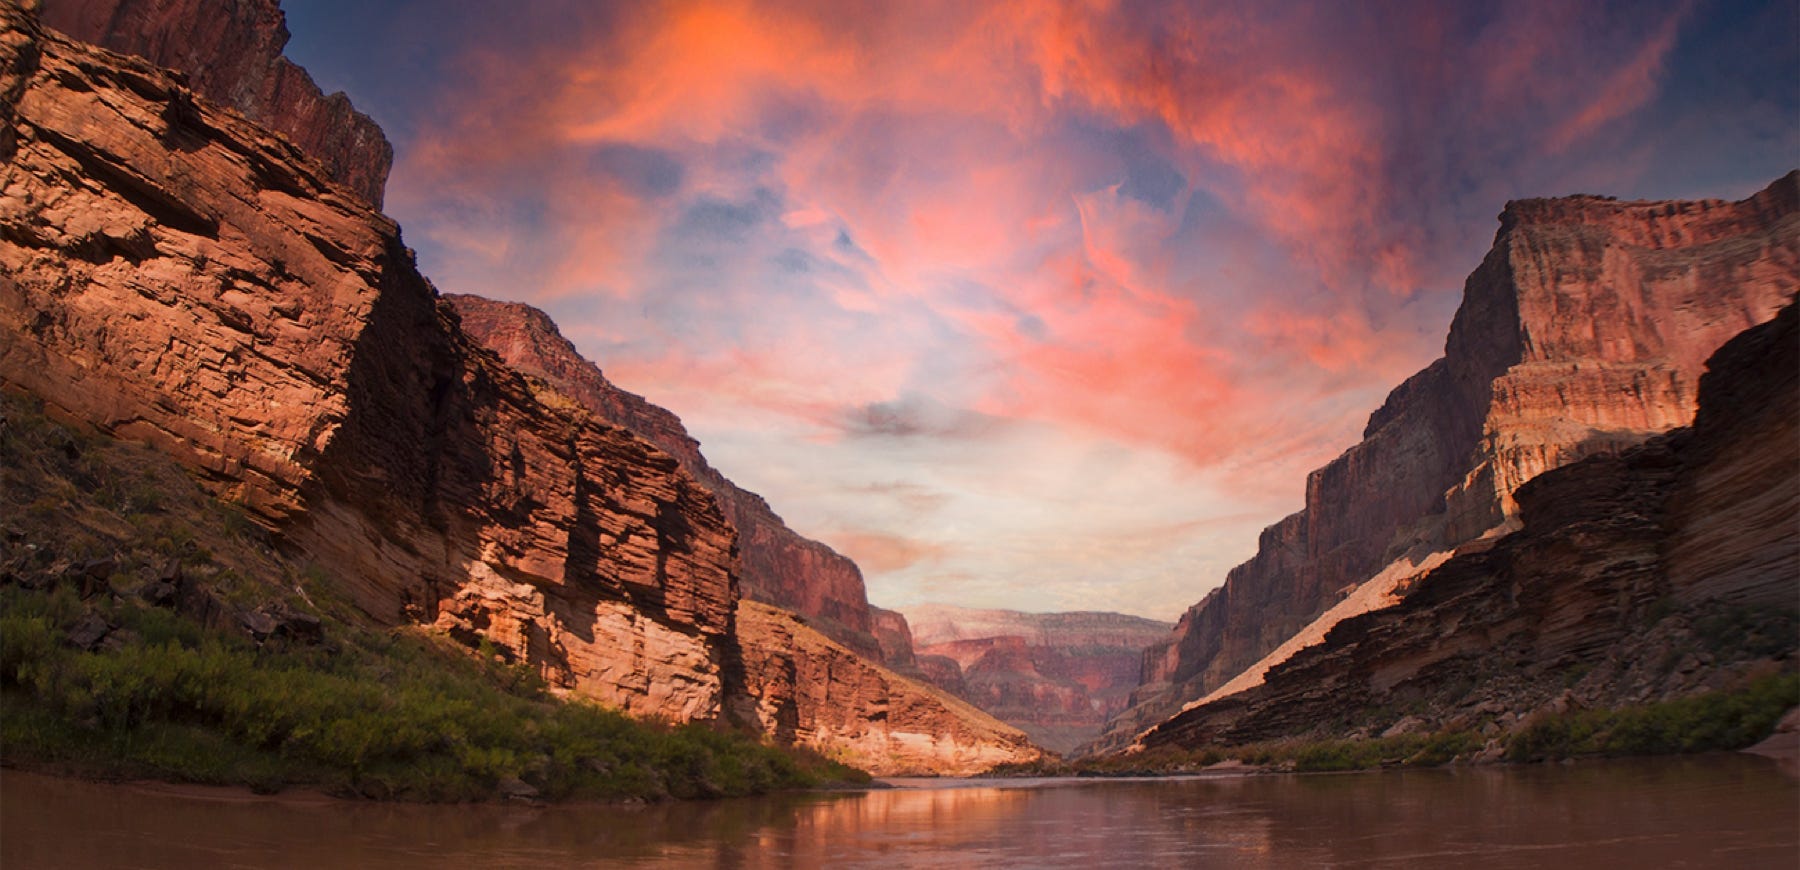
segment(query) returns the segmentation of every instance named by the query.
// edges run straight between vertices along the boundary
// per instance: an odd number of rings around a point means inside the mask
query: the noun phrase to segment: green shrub
[[[1731,689],[1641,706],[1602,710],[1587,710],[1537,717],[1513,735],[1507,746],[1507,760],[1534,761],[1589,755],[1613,756],[1682,753],[1743,748],[1768,735],[1785,711],[1800,703],[1800,674],[1786,673],[1762,676]]]

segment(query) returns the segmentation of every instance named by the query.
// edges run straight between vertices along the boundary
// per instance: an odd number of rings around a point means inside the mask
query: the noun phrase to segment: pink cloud
[[[1624,15],[1567,3],[1510,4],[1461,15],[1435,4],[1325,7],[1297,16],[1231,4],[909,3],[851,10],[839,3],[740,2],[627,4],[602,27],[577,23],[531,58],[472,51],[419,135],[403,147],[389,202],[435,259],[426,265],[446,288],[537,301],[586,321],[564,324],[619,382],[677,408],[706,406],[803,422],[824,442],[845,440],[843,412],[911,393],[1001,418],[1061,426],[1227,468],[1248,486],[1287,481],[1348,445],[1382,392],[1436,353],[1459,280],[1477,261],[1501,202],[1521,192],[1560,193],[1564,177],[1632,171],[1606,139],[1655,96],[1685,10],[1634,28]],[[619,145],[662,155],[681,172],[654,191],[596,168],[594,152]],[[701,238],[684,223],[701,202],[746,215],[719,238]],[[1178,178],[1161,199],[1131,186],[1132,161],[1165,163]],[[898,562],[895,548],[864,542],[871,559]],[[1127,139],[1144,154],[1115,153]]]

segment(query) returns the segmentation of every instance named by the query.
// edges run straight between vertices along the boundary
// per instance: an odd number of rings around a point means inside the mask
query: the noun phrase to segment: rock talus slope
[[[74,38],[145,59],[186,75],[188,87],[216,104],[233,107],[255,122],[281,133],[324,165],[329,175],[379,210],[394,151],[377,124],[354,108],[343,93],[325,96],[305,71],[281,55],[289,35],[277,0],[45,0],[42,5],[42,22]]]
[[[678,458],[686,469],[715,493],[740,536],[741,574],[744,596],[804,615],[816,629],[869,657],[882,658],[861,573],[856,564],[821,543],[803,537],[788,527],[760,496],[740,488],[711,466],[676,415],[610,383],[600,368],[580,355],[544,312],[526,305],[455,294],[445,297],[459,313],[465,330],[522,372],[539,377],[604,420],[631,430]]]
[[[739,606],[738,619],[747,688],[754,708],[749,714],[767,732],[784,742],[812,747],[829,756],[878,775],[934,774],[958,776],[975,774],[1004,763],[1028,763],[1042,756],[1026,734],[940,689],[882,667],[812,629],[790,613],[747,599]]]
[[[1186,710],[1142,735],[1145,746],[1241,743],[1285,737],[1366,735],[1396,726],[1397,709],[1412,710],[1413,729],[1510,727],[1535,710],[1641,703],[1721,687],[1762,667],[1795,668],[1799,639],[1795,611],[1800,597],[1800,355],[1800,315],[1791,304],[1773,321],[1748,331],[1715,353],[1700,384],[1696,423],[1616,454],[1601,454],[1543,473],[1515,490],[1522,528],[1486,546],[1472,547],[1426,574],[1399,604],[1341,621],[1318,643],[1272,668],[1261,685]]]
[[[1800,176],[1791,173],[1745,201],[1627,202],[1584,196],[1508,203],[1492,250],[1468,280],[1441,358],[1402,384],[1371,417],[1361,442],[1308,478],[1305,508],[1264,531],[1255,557],[1229,572],[1225,584],[1183,615],[1170,638],[1147,651],[1133,708],[1110,724],[1100,748],[1121,746],[1142,729],[1230,681],[1378,574],[1401,576],[1459,546],[1510,528],[1519,513],[1512,495],[1525,480],[1592,454],[1618,451],[1693,419],[1702,361],[1727,338],[1774,315],[1800,281]]]
[[[232,500],[318,562],[365,612],[384,623],[431,622],[472,643],[484,636],[564,689],[630,710],[689,720],[719,715],[735,599],[734,534],[711,496],[669,456],[642,439],[542,401],[530,383],[464,336],[412,262],[393,225],[294,145],[191,91],[182,79],[145,62],[69,41],[41,28],[25,7],[0,8],[0,371],[0,387],[41,397],[55,413],[158,448],[193,468],[216,495]]]

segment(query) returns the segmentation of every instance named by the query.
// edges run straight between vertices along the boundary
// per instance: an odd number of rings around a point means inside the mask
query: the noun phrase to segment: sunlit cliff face
[[[879,604],[932,600],[1027,609],[1113,609],[1167,618],[1199,597],[1254,548],[1256,530],[1299,506],[1304,473],[1349,445],[1386,390],[1437,355],[1464,276],[1479,260],[1507,198],[1585,192],[1635,196],[1743,196],[1782,172],[1800,148],[1796,11],[1787,3],[1299,5],[1176,3],[540,3],[416,0],[379,10],[348,2],[289,2],[294,55],[329,87],[342,87],[387,127],[399,150],[387,202],[439,287],[543,306],[614,381],[680,413],[720,469],[768,498],[793,526],[857,558]]]

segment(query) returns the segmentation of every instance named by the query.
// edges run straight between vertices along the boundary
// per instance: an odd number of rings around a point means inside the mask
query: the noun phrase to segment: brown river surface
[[[862,868],[933,867],[1582,867],[1800,868],[1800,783],[1768,760],[1743,754],[1683,758],[1324,775],[1271,775],[1169,779],[893,780],[897,788],[633,808],[589,805],[545,808],[379,804],[305,795],[254,797],[241,792],[152,785],[107,785],[0,770],[0,868],[417,867],[829,867]]]

